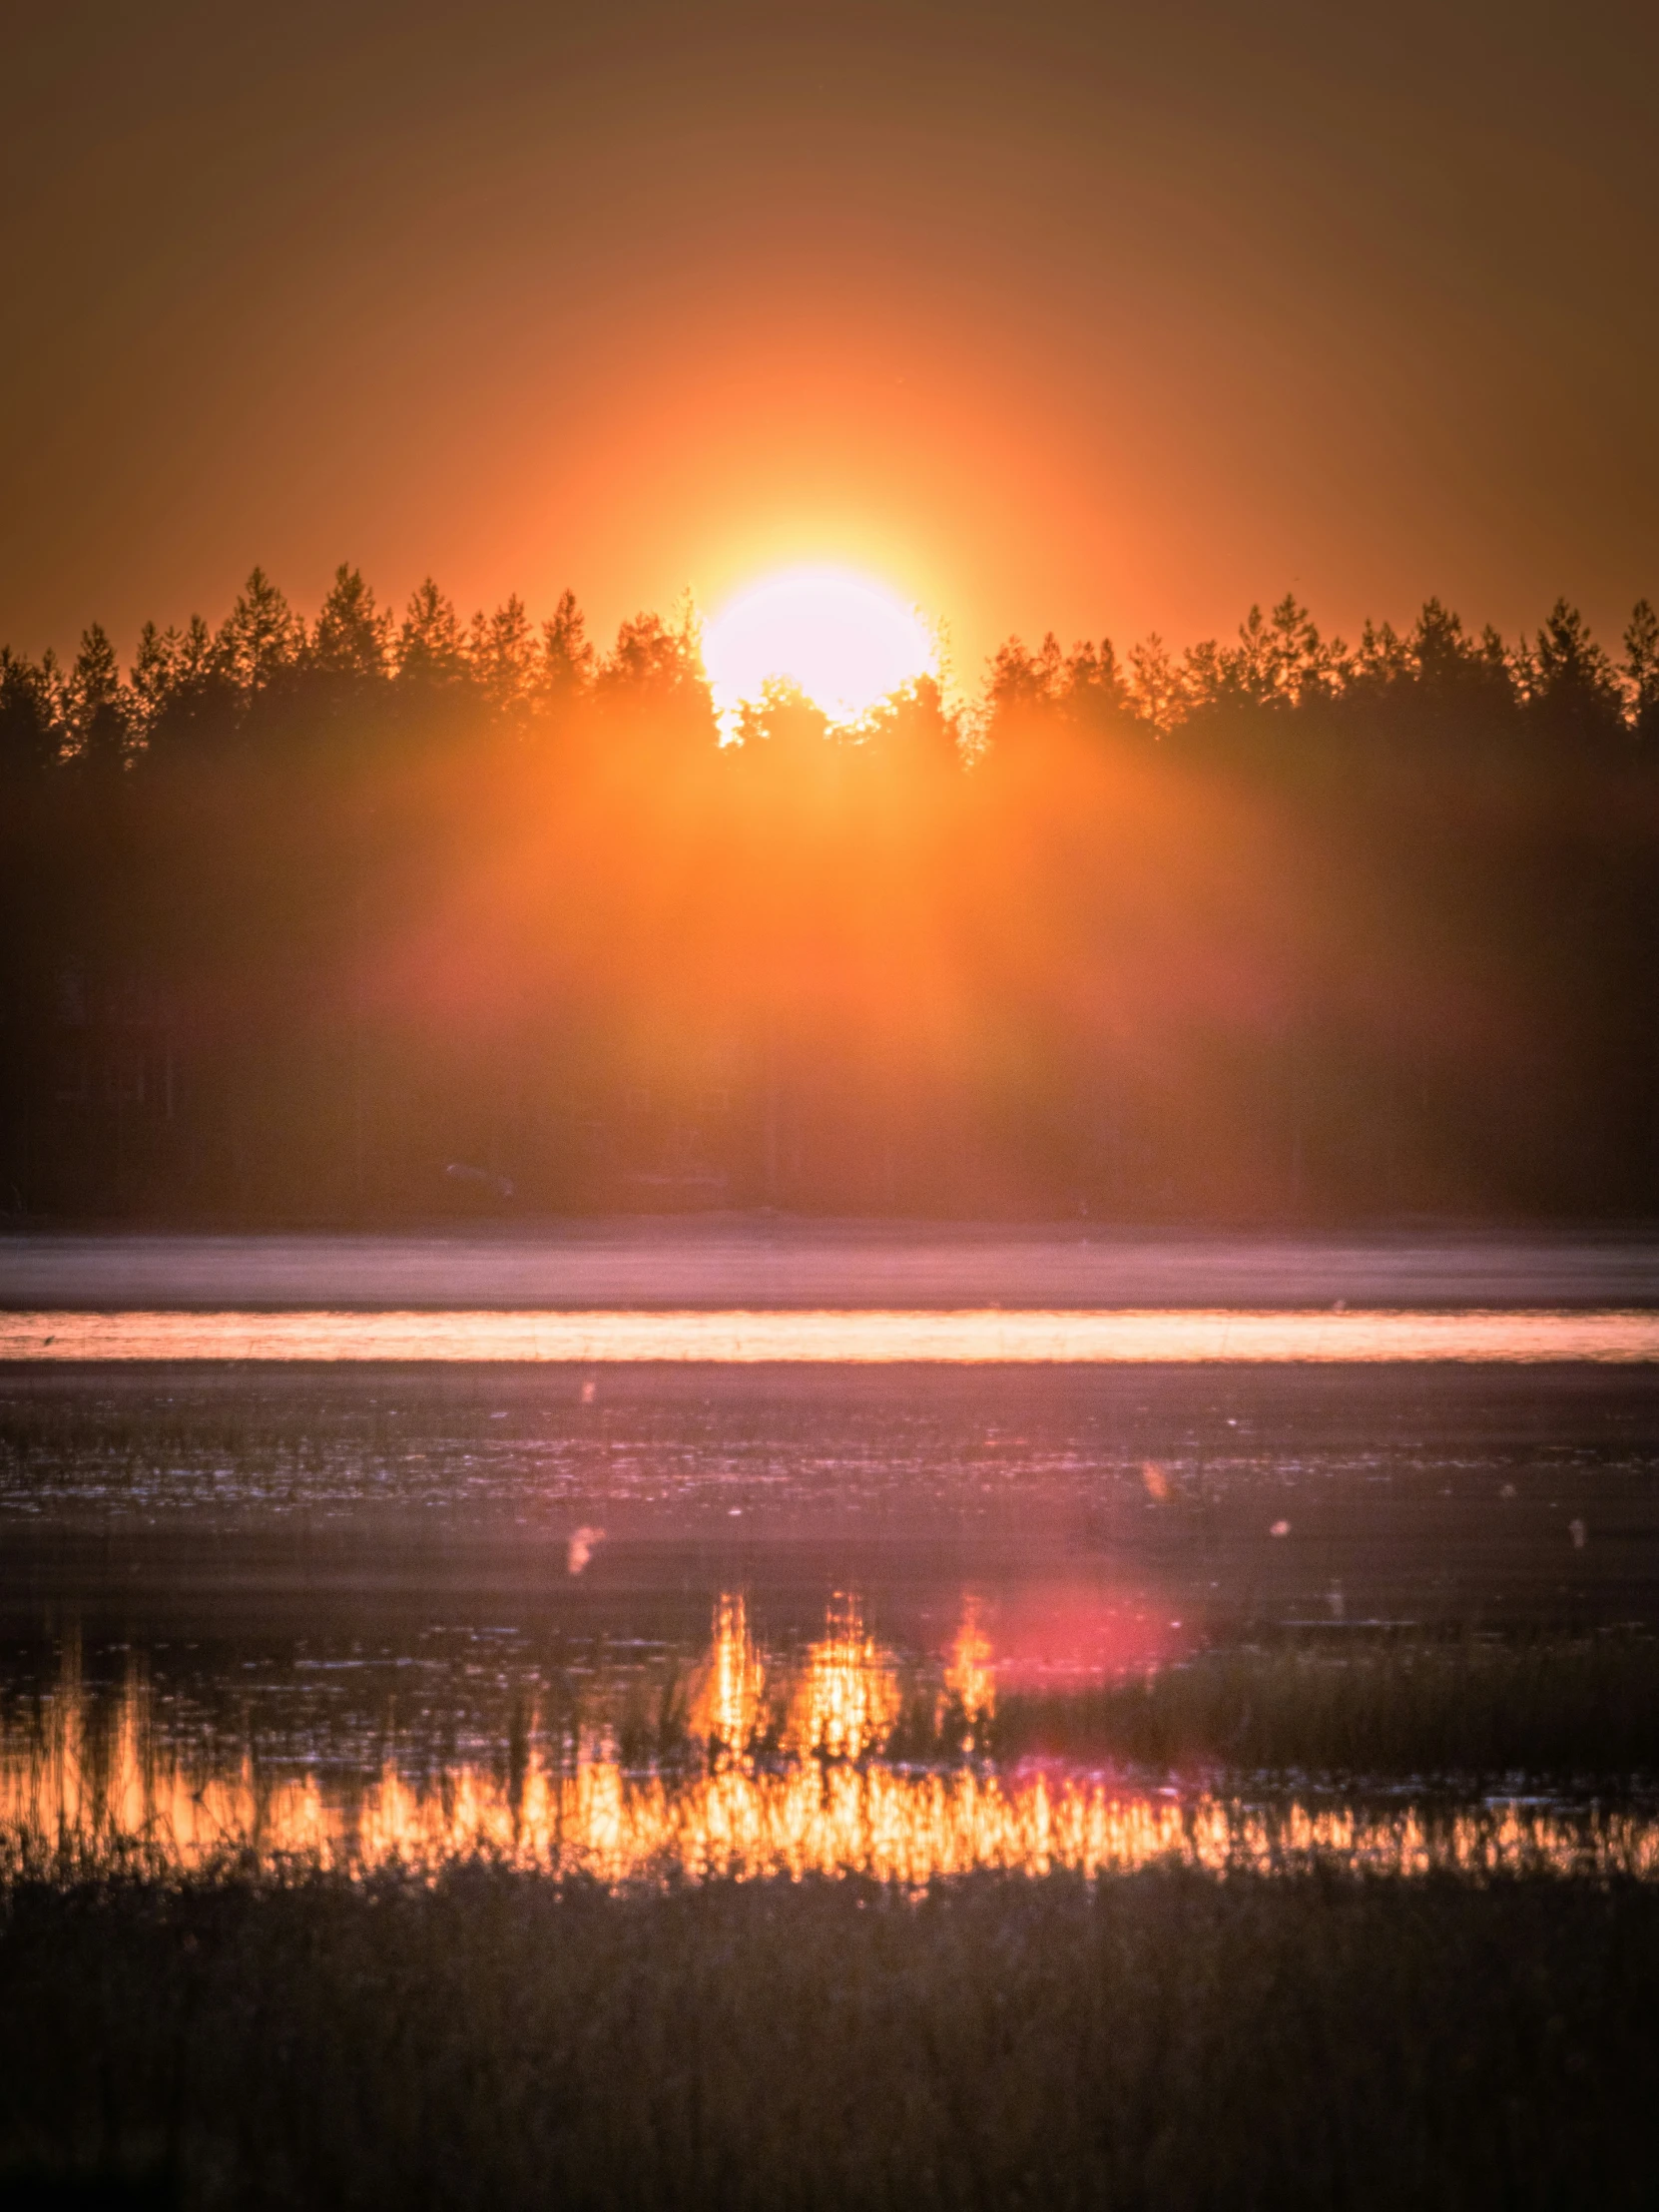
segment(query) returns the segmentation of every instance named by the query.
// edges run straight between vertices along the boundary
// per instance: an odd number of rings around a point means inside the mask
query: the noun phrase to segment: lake
[[[7,1241],[0,1266],[0,1825],[18,1846],[193,1863],[230,1850],[374,1862],[490,1852],[621,1881],[676,1873],[870,1870],[906,1884],[973,1867],[1289,1864],[1325,1856],[1405,1874],[1436,1866],[1654,1867],[1654,1823],[1640,1791],[1579,1787],[1567,1772],[1435,1776],[1398,1749],[1358,1762],[1279,1757],[1272,1743],[1333,1743],[1327,1709],[1350,1699],[1355,1745],[1453,1742],[1418,1693],[1463,1712],[1493,1667],[1560,1650],[1566,1667],[1647,1665],[1659,1585],[1659,1385],[1648,1248],[1621,1244],[1259,1247],[1252,1306],[1188,1298],[1246,1274],[1245,1244],[1042,1246],[1027,1233],[904,1247],[882,1234],[675,1231],[662,1258],[676,1301],[649,1311],[591,1302],[649,1274],[649,1246],[633,1226],[551,1245],[462,1243],[327,1240],[304,1278],[302,1240]],[[1149,1754],[1117,1697],[1125,1684],[1150,1701],[1204,1695],[1233,1722],[1175,1721]],[[836,1307],[850,1257],[906,1304]],[[1483,1255],[1492,1281],[1555,1303],[1470,1302]],[[1010,1310],[962,1301],[1016,1280],[1045,1303]],[[1097,1306],[1104,1271],[1161,1306]],[[813,1304],[759,1303],[765,1270]],[[576,1304],[519,1304],[554,1274]],[[1410,1727],[1379,1735],[1377,1713],[1410,1708]],[[345,1295],[397,1290],[389,1311]]]

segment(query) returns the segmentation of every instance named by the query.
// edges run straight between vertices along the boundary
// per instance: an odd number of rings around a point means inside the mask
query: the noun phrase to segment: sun
[[[738,593],[707,623],[703,642],[704,661],[717,707],[728,727],[742,702],[758,700],[766,682],[777,677],[794,683],[836,724],[850,723],[906,682],[936,671],[937,644],[922,616],[883,585],[850,571],[830,567],[801,567],[770,576]]]

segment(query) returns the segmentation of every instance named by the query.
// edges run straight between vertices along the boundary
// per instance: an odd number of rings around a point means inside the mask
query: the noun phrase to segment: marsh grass
[[[1467,1791],[1498,1781],[1523,1781],[1566,1791],[1645,1792],[1659,1785],[1659,1638],[1645,1630],[1508,1635],[1291,1631],[1264,1642],[1225,1645],[1180,1663],[1046,1688],[1003,1688],[987,1710],[972,1712],[939,1689],[934,1669],[910,1665],[896,1720],[869,1748],[870,1755],[902,1764],[946,1767],[968,1757],[1006,1768],[1028,1758],[1106,1765],[1143,1781],[1210,1775],[1236,1782],[1320,1780],[1342,1785],[1430,1783]],[[617,1755],[628,1768],[685,1768],[740,1755],[770,1766],[788,1756],[790,1677],[780,1668],[745,1743],[728,1746],[697,1734],[683,1662],[673,1655],[610,1686],[587,1686],[588,1716],[606,1709]],[[575,1698],[569,1735],[581,1724],[583,1700]]]
[[[1298,1634],[1209,1650],[1179,1664],[1046,1688],[1003,1688],[989,1708],[971,1713],[942,1690],[936,1666],[908,1663],[895,1718],[856,1755],[908,1767],[953,1767],[965,1761],[1009,1771],[1035,1758],[1072,1769],[1109,1770],[1136,1787],[1177,1782],[1257,1791],[1422,1789],[1474,1797],[1496,1785],[1533,1787],[1571,1797],[1651,1799],[1659,1790],[1659,1637],[1631,1630],[1537,1635]],[[534,1758],[558,1772],[573,1769],[584,1749],[636,1774],[683,1775],[740,1761],[773,1771],[802,1758],[846,1764],[848,1754],[802,1735],[792,1708],[800,1671],[777,1659],[741,1742],[711,1736],[694,1697],[699,1668],[683,1649],[612,1659],[600,1643],[576,1666],[524,1651],[480,1676],[465,1645],[440,1675],[435,1717],[403,1716],[382,1681],[345,1720],[293,1688],[292,1730],[329,1730],[333,1755],[373,1773],[389,1760],[419,1772],[456,1763],[456,1726],[493,1745],[486,1762],[501,1780],[525,1773]],[[78,1647],[69,1647],[57,1677],[0,1695],[0,1745],[16,1757],[49,1758],[56,1706],[75,1709],[80,1763],[95,1784],[131,1725],[160,1756],[175,1729],[181,1753],[217,1769],[297,1756],[269,1708],[256,1739],[245,1712],[134,1698],[144,1672],[124,1651],[98,1675],[83,1674]]]
[[[1644,1632],[1498,1637],[1315,1632],[1204,1653],[1182,1664],[1081,1685],[1003,1691],[989,1715],[969,1716],[956,1704],[912,1696],[886,1749],[888,1756],[921,1760],[960,1755],[963,1747],[1005,1764],[1031,1755],[1104,1762],[1152,1775],[1215,1771],[1234,1776],[1319,1776],[1344,1781],[1441,1780],[1465,1784],[1518,1776],[1555,1785],[1638,1785],[1659,1778],[1659,1640]]]
[[[1630,1885],[1200,1881],[1159,1873],[1108,1882],[974,1878],[910,1898],[861,1882],[704,1886],[621,1897],[478,1865],[438,1879],[18,1883],[6,1894],[0,1926],[0,2177],[128,2176],[178,2206],[636,2207],[1029,2207],[1630,2206],[1649,2203],[1659,2126],[1650,2090],[1659,2058],[1659,1895]]]

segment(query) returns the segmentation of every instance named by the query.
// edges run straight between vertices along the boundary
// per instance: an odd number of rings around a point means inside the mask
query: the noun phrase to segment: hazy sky
[[[869,568],[949,622],[964,676],[1006,631],[1191,637],[1230,628],[1250,601],[1295,589],[1330,628],[1409,614],[1430,591],[1513,632],[1564,590],[1609,634],[1659,581],[1659,10],[1649,6],[1175,4],[570,5],[513,0],[265,6],[10,0],[0,87],[0,637],[34,652],[100,616],[126,649],[143,617],[219,616],[256,560],[309,608],[342,558],[398,602],[428,570],[468,609],[519,588],[539,611],[569,582],[600,630],[691,585],[705,606],[779,561],[831,558]]]

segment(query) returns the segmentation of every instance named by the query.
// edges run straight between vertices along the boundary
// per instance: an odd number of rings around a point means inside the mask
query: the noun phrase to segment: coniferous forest
[[[1223,643],[1003,647],[965,706],[923,679],[844,732],[783,685],[722,731],[704,678],[695,617],[639,617],[597,651],[570,593],[538,627],[517,600],[466,625],[431,582],[396,617],[344,566],[312,622],[257,570],[222,625],[144,631],[130,668],[94,626],[70,666],[0,654],[0,1207],[14,1217],[381,1223],[433,1215],[763,1205],[801,1211],[1262,1221],[1627,1217],[1659,1211],[1659,619],[1644,601],[1611,651],[1564,602],[1525,640],[1473,632],[1435,600],[1405,633],[1368,624],[1357,646],[1326,639],[1291,597]]]

